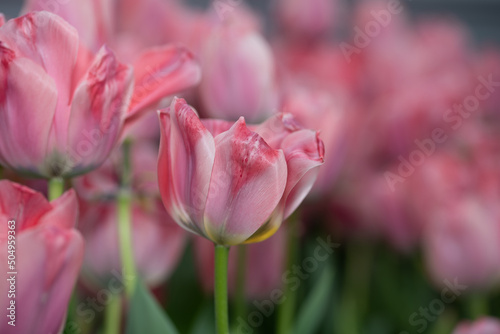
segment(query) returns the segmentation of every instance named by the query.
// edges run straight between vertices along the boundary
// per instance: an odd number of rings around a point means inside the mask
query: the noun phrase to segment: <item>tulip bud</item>
[[[159,112],[162,133],[158,168],[160,192],[166,209],[177,222],[186,229],[209,239],[218,244],[231,245],[264,240],[275,232],[283,220],[296,209],[314,183],[318,168],[323,163],[323,145],[314,131],[291,127],[292,122],[282,115],[276,116],[254,131],[247,127],[242,117],[234,124],[222,121],[201,122],[195,112],[184,100],[174,99],[170,108]]]
[[[202,55],[202,66],[203,76],[200,88],[200,94],[205,112],[212,117],[230,120],[237,120],[241,115],[249,122],[261,121],[269,116],[275,106],[274,77],[275,79],[273,57],[269,46],[261,35],[252,28],[246,26],[242,27],[229,21],[214,29],[204,44]]]

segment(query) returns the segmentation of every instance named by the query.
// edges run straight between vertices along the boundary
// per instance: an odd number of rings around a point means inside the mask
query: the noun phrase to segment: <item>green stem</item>
[[[361,332],[361,324],[368,305],[371,273],[371,264],[373,251],[369,245],[356,242],[352,242],[346,246],[346,265],[343,286],[343,294],[341,302],[339,321],[337,323],[338,331],[342,333],[357,333]]]
[[[277,329],[277,334],[287,334],[291,332],[292,326],[297,300],[297,295],[296,291],[291,289],[289,284],[285,286],[283,302],[278,310]],[[298,222],[292,217],[288,223],[287,230],[286,254],[287,258],[286,263],[287,270],[291,271],[292,267],[298,260]]]
[[[237,248],[237,271],[236,294],[235,298],[236,304],[236,320],[240,317],[245,320],[246,316],[246,292],[245,290],[246,284],[247,246],[245,245],[239,245]]]
[[[121,296],[113,294],[110,300],[106,306],[104,317],[104,334],[120,334],[121,314]]]
[[[64,190],[64,180],[60,177],[54,177],[49,180],[48,187],[48,192],[49,202],[58,198],[63,194]]]
[[[469,316],[473,319],[477,319],[483,316],[485,316],[489,314],[489,309],[488,300],[484,294],[482,293],[476,292],[478,293],[473,293],[469,296],[468,301]]]
[[[228,296],[227,285],[229,247],[219,245],[215,245],[215,280],[214,284],[215,302],[215,313],[217,334],[229,334],[228,307]]]
[[[126,140],[123,145],[123,159],[122,182],[122,186],[117,198],[118,210],[118,231],[120,250],[122,265],[122,274],[124,279],[125,291],[129,301],[133,294],[137,277],[133,253],[131,217],[131,205],[132,197],[130,189],[131,180],[130,141]]]

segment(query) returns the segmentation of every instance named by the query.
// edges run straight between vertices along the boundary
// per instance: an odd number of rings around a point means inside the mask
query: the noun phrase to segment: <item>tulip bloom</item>
[[[493,318],[488,318],[484,317],[472,323],[467,322],[463,322],[457,326],[453,333],[454,334],[500,334],[500,320]]]
[[[58,16],[47,12],[36,12],[6,22],[0,29],[0,114],[0,163],[13,169],[47,178],[62,176],[66,177],[85,172],[98,166],[105,160],[118,139],[132,92],[133,84],[133,69],[118,62],[111,50],[104,46],[93,59],[79,44],[77,31]]]
[[[264,240],[275,232],[283,220],[295,210],[311,188],[323,159],[324,148],[315,131],[300,129],[287,114],[278,115],[252,130],[247,127],[243,118],[234,123],[213,120],[201,121],[194,110],[181,99],[174,99],[170,107],[159,112],[162,133],[158,166],[159,187],[165,207],[178,224],[190,231],[205,237],[219,244],[227,246]]]
[[[8,272],[17,272],[15,279],[15,298],[8,298],[9,284],[6,279],[0,280],[0,289],[5,292],[0,299],[0,307],[5,311],[15,300],[15,327],[7,324],[8,318],[0,322],[0,333],[58,333],[63,325],[69,300],[83,259],[84,243],[79,233],[73,228],[77,218],[78,207],[75,192],[69,191],[55,201],[49,203],[42,194],[20,185],[4,180],[0,184],[0,248],[0,268],[4,274]],[[8,258],[8,245],[15,245],[15,263],[8,267]]]
[[[233,19],[214,29],[206,39],[202,47],[201,57],[203,76],[200,86],[200,95],[204,110],[209,116],[230,120],[236,120],[241,116],[251,122],[260,121],[268,117],[274,106],[276,99],[274,90],[275,78],[273,56],[270,47],[259,33],[248,23],[235,24]]]

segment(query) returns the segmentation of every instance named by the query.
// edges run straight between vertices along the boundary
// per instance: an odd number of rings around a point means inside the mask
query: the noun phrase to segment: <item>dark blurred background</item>
[[[500,43],[500,1],[496,0],[401,0],[410,10],[413,15],[417,15],[433,13],[455,16],[468,25],[472,32],[476,41],[482,43],[495,42]],[[4,13],[7,18],[17,16],[21,7],[22,1],[18,0],[1,0],[0,11]],[[265,13],[269,13],[268,8],[271,1],[267,0],[254,0],[250,1],[246,1],[250,6]],[[210,0],[186,0],[184,1],[196,6],[206,7],[214,1]],[[352,4],[356,1],[346,1]]]

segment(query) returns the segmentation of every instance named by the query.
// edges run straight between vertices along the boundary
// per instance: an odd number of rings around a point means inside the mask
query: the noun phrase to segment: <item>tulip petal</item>
[[[183,47],[169,45],[167,46],[151,49],[143,53],[134,64],[135,74],[135,84],[134,91],[130,107],[127,116],[127,122],[136,118],[140,113],[148,108],[153,106],[163,98],[172,95],[195,85],[200,81],[201,73],[200,67],[195,60],[193,54]]]
[[[297,208],[307,195],[315,182],[319,171],[319,167],[323,164],[324,147],[316,132],[309,130],[300,130],[290,134],[282,140],[281,147],[285,153],[288,171],[287,184],[282,198],[279,204],[268,223],[262,226],[247,242],[258,242],[267,239],[270,235],[274,234],[284,220]]]
[[[233,126],[234,122],[224,121],[225,120],[208,119],[205,119],[201,120],[203,124],[211,134],[215,137],[223,132],[227,131]]]
[[[315,131],[307,130],[301,130],[293,133],[285,138],[282,144],[282,148],[286,156],[288,168],[288,175],[287,186],[283,197],[286,201],[284,209],[284,219],[286,219],[300,204],[309,192],[315,181],[319,168],[324,163],[324,148],[323,143]]]
[[[281,150],[274,150],[257,134],[249,130],[246,126],[244,121],[241,117],[230,130],[221,134],[215,138],[216,148],[215,161],[205,213],[205,227],[211,239],[220,244],[232,245],[240,243],[246,240],[264,224],[279,202],[285,189],[287,176],[285,156]]]
[[[2,217],[2,221],[7,221],[13,218],[16,222],[16,231],[20,232],[21,231],[32,227],[38,224],[38,220],[46,213],[51,210],[51,206],[42,194],[24,186],[12,182],[7,180],[0,180],[0,215],[6,215]],[[7,224],[0,224],[0,235],[7,235]]]
[[[40,219],[38,224],[42,226],[52,226],[69,229],[75,227],[75,223],[78,217],[78,203],[75,191],[72,189],[63,194],[63,195],[50,203],[52,206],[52,210],[47,213]]]
[[[63,166],[63,173],[71,170],[73,174],[80,173],[97,167],[104,162],[115,145],[121,130],[132,87],[132,68],[119,63],[112,52],[107,47],[103,47],[95,59],[76,91],[71,104],[71,112],[67,134],[68,138],[68,151]]]
[[[69,301],[83,259],[83,240],[78,232],[71,230],[64,230],[52,228],[37,228],[26,232],[19,236],[17,244],[18,259],[17,264],[20,275],[18,276],[16,300],[18,317],[25,320],[16,324],[20,324],[25,330],[15,327],[19,332],[30,333],[38,332],[43,333],[57,333],[63,323]]]
[[[0,27],[4,25],[5,23],[5,17],[1,12],[0,14]]]
[[[192,232],[205,236],[205,230],[202,221],[214,162],[215,152],[214,138],[201,122],[192,108],[182,99],[175,98],[170,108],[159,113],[162,134],[158,166],[158,174],[160,190],[164,204],[167,210],[180,225]]]
[[[4,40],[11,47],[15,50],[17,55],[27,57],[43,68],[54,81],[58,91],[57,110],[54,121],[54,127],[51,135],[54,142],[59,140],[60,127],[66,125],[68,115],[67,110],[70,101],[72,89],[72,76],[77,57],[79,45],[78,33],[75,29],[60,17],[54,14],[45,11],[31,13],[7,22],[0,31],[0,40]]]
[[[0,66],[0,161],[4,164],[13,168],[30,172],[35,172],[45,161],[47,143],[56,107],[58,93],[53,79],[47,75],[41,67],[26,58],[15,58],[13,51],[4,47],[0,41],[0,59],[2,66]]]

